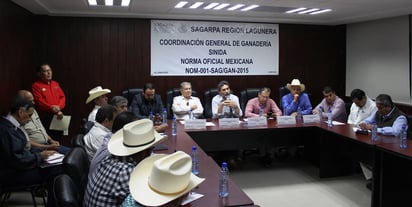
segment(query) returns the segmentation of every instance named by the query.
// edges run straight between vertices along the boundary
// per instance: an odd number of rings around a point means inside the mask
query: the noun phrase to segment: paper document
[[[71,116],[65,115],[64,115],[62,119],[58,120],[56,115],[54,115],[51,123],[49,129],[54,130],[58,130],[63,131],[68,129],[70,124]]]
[[[64,155],[59,153],[54,153],[53,155],[49,156],[46,160],[46,162],[52,164],[57,163],[61,163],[63,161],[64,157]]]
[[[188,196],[182,201],[181,206],[183,206],[200,198],[204,196],[204,195],[194,192],[190,192]]]

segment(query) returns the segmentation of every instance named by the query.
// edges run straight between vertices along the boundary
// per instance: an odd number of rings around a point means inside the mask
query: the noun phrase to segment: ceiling
[[[197,9],[177,9],[173,7],[180,0],[131,0],[130,7],[119,7],[89,6],[86,0],[10,0],[35,14],[41,15],[58,16],[106,17],[138,18],[161,19],[198,20],[232,21],[253,22],[284,23],[311,24],[328,25],[337,25],[405,15],[412,14],[412,0],[185,0],[191,3],[198,1],[202,1],[206,4],[214,2],[227,3],[233,5],[241,3],[248,5],[257,4],[261,6],[248,12],[220,10],[222,11]],[[331,9],[334,11],[315,15],[299,14],[287,14],[283,11],[298,7]]]

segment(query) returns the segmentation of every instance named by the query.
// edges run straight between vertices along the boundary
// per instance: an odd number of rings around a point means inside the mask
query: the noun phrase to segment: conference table
[[[209,126],[204,129],[195,129],[185,130],[183,125],[178,122],[177,129],[178,133],[176,137],[170,136],[170,129],[168,129],[168,153],[180,149],[190,154],[192,145],[198,146],[200,158],[200,177],[205,176],[206,180],[196,191],[206,196],[195,201],[192,206],[253,206],[253,202],[234,182],[230,180],[230,197],[221,200],[217,195],[218,187],[218,176],[219,166],[205,152],[248,149],[265,146],[304,146],[303,158],[319,168],[319,177],[324,178],[350,175],[359,172],[359,162],[363,162],[373,167],[372,207],[397,206],[410,206],[408,195],[412,195],[412,141],[408,139],[408,148],[400,150],[398,137],[378,135],[378,141],[371,142],[371,134],[356,134],[351,124],[341,124],[330,127],[323,121],[315,123],[305,123],[301,121],[291,125],[278,125],[276,120],[269,119],[267,126],[259,127],[249,127],[240,120],[239,126],[231,128],[220,128],[217,120],[207,120],[215,125]]]

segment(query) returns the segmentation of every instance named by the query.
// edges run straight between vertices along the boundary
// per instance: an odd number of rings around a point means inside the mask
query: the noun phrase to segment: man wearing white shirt
[[[239,98],[235,95],[231,94],[230,87],[229,83],[226,81],[221,81],[218,85],[217,89],[218,89],[219,94],[212,98],[212,109],[213,117],[217,118],[226,117],[228,118],[233,117],[240,117],[244,114],[242,114],[242,110],[240,109]]]
[[[374,101],[368,97],[366,95],[364,91],[360,89],[353,89],[350,96],[353,102],[350,109],[350,112],[347,123],[350,124],[354,124],[358,125],[360,123],[368,117],[376,113],[377,109],[376,105]]]
[[[190,110],[191,111],[192,111],[195,117],[198,117],[202,115],[203,111],[203,107],[201,103],[199,98],[195,97],[192,96],[192,90],[191,83],[189,82],[182,82],[180,85],[180,89],[181,95],[179,96],[174,97],[172,106],[172,110],[177,120],[178,119],[189,119]]]

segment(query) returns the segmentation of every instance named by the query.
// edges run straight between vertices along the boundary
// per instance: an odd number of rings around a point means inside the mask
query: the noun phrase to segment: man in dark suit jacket
[[[133,113],[135,113],[138,118],[138,119],[149,118],[149,115],[151,111],[154,116],[157,114],[161,114],[163,110],[164,106],[161,99],[161,95],[155,94],[155,88],[153,84],[151,83],[146,83],[143,88],[143,92],[140,94],[136,94],[131,103],[130,108]]]

